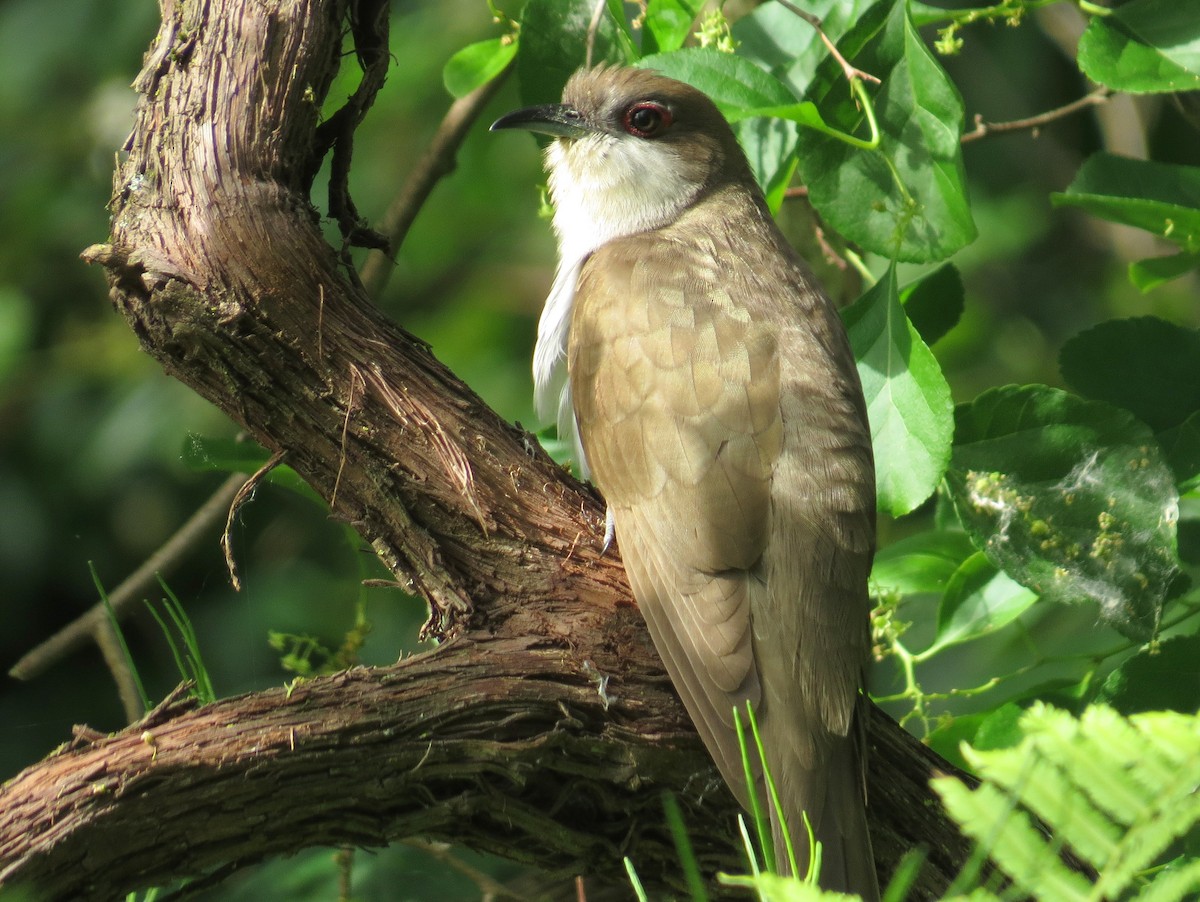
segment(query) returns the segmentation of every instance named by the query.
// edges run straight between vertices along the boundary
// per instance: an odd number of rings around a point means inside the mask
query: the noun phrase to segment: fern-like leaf
[[[933,781],[950,814],[1022,891],[1044,902],[1136,899],[1140,902],[1176,902],[1194,897],[1200,885],[1200,861],[1184,858],[1158,870],[1153,868],[1175,841],[1200,824],[1200,717],[1167,712],[1149,712],[1125,718],[1105,706],[1089,707],[1079,719],[1046,705],[1034,705],[1020,719],[1021,743],[1013,748],[983,751],[964,746],[963,755],[985,782],[973,791],[953,777]],[[1094,884],[1065,865],[1059,855],[1066,846],[1101,875]]]

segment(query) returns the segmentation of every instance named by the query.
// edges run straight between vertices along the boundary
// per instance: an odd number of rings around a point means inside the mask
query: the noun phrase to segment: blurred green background
[[[163,374],[108,303],[103,276],[78,259],[84,246],[105,240],[114,155],[128,134],[135,97],[129,86],[158,25],[158,8],[147,0],[7,0],[0,7],[0,595],[4,620],[0,648],[4,668],[96,602],[88,562],[110,589],[143,561],[225,477],[193,470],[181,458],[189,435],[231,439],[236,430],[218,411]],[[1067,187],[1084,156],[1100,147],[1196,165],[1200,144],[1167,100],[1112,102],[1033,133],[990,137],[965,148],[980,239],[956,257],[967,287],[967,314],[935,348],[959,401],[1008,381],[1060,384],[1055,355],[1065,337],[1113,316],[1156,314],[1186,326],[1200,325],[1194,276],[1141,296],[1125,278],[1126,263],[1156,252],[1148,235],[1102,224],[1072,209],[1051,210],[1047,194]],[[511,81],[483,114],[459,156],[459,168],[437,188],[402,249],[380,304],[508,418],[534,424],[528,364],[540,305],[552,277],[554,247],[548,224],[537,217],[542,176],[535,142],[524,136],[487,134],[487,123],[521,101]],[[233,536],[245,590],[231,591],[214,531],[168,580],[192,619],[219,695],[282,684],[291,677],[266,639],[270,629],[311,635],[333,647],[354,623],[360,600],[373,627],[360,656],[365,663],[389,663],[414,644],[424,605],[390,590],[360,588],[361,577],[385,575],[368,550],[317,503],[283,487],[267,484],[244,509]],[[362,214],[377,222],[451,102],[441,82],[441,66],[461,45],[499,33],[483,0],[393,2],[392,74],[357,137],[351,190]],[[1025,117],[1072,100],[1088,90],[1071,59],[1071,6],[1059,3],[1017,28],[983,27],[967,30],[964,54],[945,63],[964,96],[967,112],[995,121]],[[0,779],[7,778],[69,738],[72,723],[112,731],[125,721],[100,655],[89,646],[30,682],[0,680]],[[161,698],[178,680],[169,652],[154,621],[140,613],[125,628],[153,698]],[[358,73],[350,60],[329,101],[335,104],[353,89]],[[312,857],[314,880],[331,880],[330,852]],[[500,1],[506,13],[517,17],[521,3]],[[445,869],[429,860],[427,871],[440,881]]]

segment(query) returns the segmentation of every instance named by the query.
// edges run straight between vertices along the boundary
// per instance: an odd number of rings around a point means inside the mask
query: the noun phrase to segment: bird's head
[[[727,122],[709,97],[691,86],[644,69],[604,66],[577,71],[565,85],[563,102],[518,110],[498,119],[491,130],[519,128],[555,137],[546,152],[551,191],[556,206],[555,223],[564,257],[579,257],[611,239],[668,225],[705,193],[731,181],[752,181],[745,158]]]

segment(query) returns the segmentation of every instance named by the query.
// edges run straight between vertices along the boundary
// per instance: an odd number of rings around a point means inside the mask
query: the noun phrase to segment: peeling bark
[[[108,899],[181,876],[215,873],[315,844],[377,846],[409,835],[456,840],[562,873],[621,878],[621,856],[631,855],[650,891],[680,886],[674,852],[661,820],[660,791],[678,793],[706,870],[740,868],[733,832],[734,803],[702,749],[645,634],[616,555],[598,553],[604,518],[597,497],[548,459],[529,436],[500,419],[419,341],[379,314],[320,234],[308,191],[321,154],[340,138],[319,130],[318,110],[339,64],[349,0],[162,0],[164,22],[135,85],[142,94],[124,162],[115,176],[111,241],[84,255],[107,270],[113,301],[149,354],[285,460],[367,539],[406,588],[429,599],[431,634],[448,640],[434,652],[379,669],[362,669],[199,707],[175,701],[113,737],[77,740],[0,788],[0,886],[34,884],[45,899]],[[941,813],[926,783],[939,759],[880,713],[870,725],[871,818],[880,873],[886,878],[909,848],[926,845],[932,856],[913,898],[935,898],[967,855],[967,844]]]

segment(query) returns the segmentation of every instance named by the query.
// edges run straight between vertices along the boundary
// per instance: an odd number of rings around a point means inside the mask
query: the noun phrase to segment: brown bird
[[[869,650],[868,576],[874,548],[875,488],[870,434],[855,361],[836,309],[774,222],[733,132],[708,96],[683,83],[641,69],[604,67],[578,71],[567,83],[562,103],[520,110],[501,118],[491,128],[520,128],[555,136],[546,153],[560,254],[558,273],[540,321],[534,368],[540,410],[557,408],[560,430],[577,434],[586,468],[603,494],[633,592],[674,684],[723,777],[745,808],[749,797],[731,712],[751,702],[760,725],[770,768],[802,870],[809,852],[801,812],[805,812],[824,851],[820,884],[876,900],[878,889],[866,820],[863,763],[863,673]],[[774,811],[776,858],[787,867]]]

